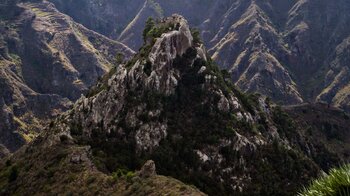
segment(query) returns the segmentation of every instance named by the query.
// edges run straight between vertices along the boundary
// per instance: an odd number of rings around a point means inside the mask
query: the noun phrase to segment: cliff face
[[[72,109],[64,113],[51,123],[47,130],[31,143],[9,158],[11,164],[2,163],[0,181],[7,193],[14,194],[25,190],[33,194],[51,190],[61,193],[81,191],[86,191],[80,182],[87,183],[90,175],[109,177],[113,172],[124,170],[133,171],[140,168],[148,160],[152,159],[157,167],[156,173],[177,178],[183,182],[196,185],[201,191],[211,195],[244,195],[267,194],[293,195],[313,177],[317,176],[320,169],[326,169],[335,164],[340,160],[348,160],[350,156],[340,149],[345,137],[337,137],[331,149],[327,142],[321,143],[316,138],[327,138],[326,133],[320,131],[320,126],[313,126],[310,133],[306,126],[297,126],[282,108],[270,106],[269,101],[257,95],[249,95],[239,92],[230,81],[230,76],[225,76],[208,56],[205,49],[194,33],[190,31],[187,21],[179,15],[174,15],[150,26],[145,33],[145,44],[140,50],[127,64],[119,66],[101,79],[99,83],[90,90],[86,97],[82,96],[74,105]],[[19,165],[18,179],[7,181],[6,172]],[[291,114],[302,123],[311,123],[316,120],[304,121],[302,112],[290,107]],[[340,130],[346,129],[348,116],[340,112],[336,119],[343,119]],[[65,189],[51,189],[59,185],[61,179],[72,179]],[[137,178],[129,177],[129,182],[120,181],[127,187],[136,186]],[[37,176],[37,180],[32,184],[21,180]],[[113,193],[120,184],[104,187]],[[327,122],[327,118],[320,118],[317,123]],[[42,176],[37,167],[43,167],[41,173],[49,173]],[[154,168],[149,161],[146,168]],[[33,164],[28,167],[24,160]],[[195,190],[190,190],[195,194],[201,194]],[[101,182],[99,176],[94,182]],[[51,177],[50,183],[45,182]],[[189,188],[179,188],[184,191]]]
[[[285,0],[281,1],[273,0],[263,1],[243,0],[201,1],[196,0],[184,1],[166,1],[148,0],[136,2],[132,1],[126,6],[116,7],[118,3],[111,1],[101,1],[102,7],[114,7],[116,11],[100,14],[96,12],[93,18],[90,17],[90,21],[100,17],[113,18],[123,24],[119,36],[111,36],[120,40],[134,49],[138,49],[142,44],[141,35],[144,23],[149,16],[157,18],[163,15],[168,16],[174,13],[179,13],[185,16],[192,25],[200,29],[205,43],[208,47],[209,54],[219,63],[221,67],[227,69],[231,74],[232,81],[244,91],[257,92],[270,97],[276,102],[289,105],[305,102],[323,101],[347,109],[349,101],[349,87],[347,58],[349,41],[349,15],[347,11],[350,7],[349,3],[345,0],[327,1],[319,0],[315,1],[307,0]],[[85,20],[79,20],[73,9],[69,10],[62,8],[64,12],[74,16],[77,20],[90,27],[89,22]],[[87,8],[94,10],[97,6],[92,5],[88,1],[84,1]],[[68,3],[64,7],[74,7],[74,4]],[[109,36],[105,31],[98,31]],[[129,17],[121,19],[120,15]],[[123,14],[126,9],[128,14]],[[56,4],[60,0],[54,0]]]
[[[115,58],[118,53],[122,54],[126,59],[132,55],[133,51],[124,45],[91,31],[76,23],[69,17],[57,11],[52,3],[44,2],[29,2],[16,4],[11,2],[1,4],[0,35],[0,82],[1,86],[0,93],[0,130],[1,134],[0,143],[7,147],[10,151],[14,151],[26,142],[31,140],[37,133],[43,129],[43,122],[65,110],[71,105],[71,101],[74,101],[92,85],[96,82],[98,77],[107,72],[113,65],[117,65]]]

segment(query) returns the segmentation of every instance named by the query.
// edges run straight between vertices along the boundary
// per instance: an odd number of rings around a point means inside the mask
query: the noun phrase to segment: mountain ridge
[[[348,44],[347,39],[350,31],[347,22],[350,17],[346,10],[350,8],[348,1],[338,0],[336,2],[292,0],[274,1],[276,0],[260,1],[251,0],[247,1],[238,0],[210,1],[200,2],[196,0],[172,2],[168,1],[135,1],[128,4],[135,7],[127,14],[137,16],[143,9],[136,7],[137,4],[155,4],[164,16],[179,13],[188,18],[192,26],[198,27],[201,31],[206,45],[211,56],[220,64],[221,68],[227,69],[231,73],[233,82],[245,92],[258,92],[264,95],[271,97],[273,101],[288,105],[310,102],[325,102],[344,109],[348,109],[349,94],[346,58]],[[142,43],[141,36],[142,26],[149,16],[159,18],[160,14],[145,14],[141,17],[130,19],[139,24],[128,30],[130,36],[127,40],[119,39],[137,49]],[[103,1],[104,6],[115,6],[113,2]],[[119,16],[111,14],[107,16],[114,18]],[[151,5],[147,9],[153,9]],[[87,7],[91,6],[86,2]]]
[[[64,155],[56,155],[64,160],[74,160],[66,168],[77,159],[69,157],[80,157],[79,162],[93,164],[97,173],[109,176],[120,169],[135,171],[147,160],[153,160],[157,166],[157,173],[177,178],[188,184],[194,184],[202,191],[210,195],[220,194],[227,195],[234,193],[238,195],[271,194],[276,193],[286,195],[293,195],[322,169],[327,169],[340,160],[348,160],[349,156],[341,150],[341,143],[345,137],[334,137],[335,151],[330,150],[327,142],[320,142],[316,139],[324,134],[318,126],[312,127],[297,126],[283,109],[272,105],[263,97],[241,93],[223,74],[206,53],[204,48],[189,28],[186,20],[178,14],[156,23],[150,23],[144,34],[145,44],[129,62],[116,68],[95,86],[87,97],[83,96],[75,103],[72,109],[62,114],[51,123],[47,130],[31,143],[9,158],[12,164],[22,163],[20,157],[27,157],[26,160],[36,162],[33,155],[45,157],[55,156],[59,149],[73,149]],[[6,182],[6,172],[10,169],[4,162],[0,173],[4,176],[0,182],[9,193],[18,193],[12,186],[28,187],[27,182],[17,181]],[[20,179],[30,176],[40,176],[36,169],[23,170],[21,166],[18,172]],[[301,122],[308,123],[303,117],[303,112],[292,112]],[[342,130],[347,128],[346,115],[341,113],[338,118],[343,118],[344,127],[337,127]],[[34,185],[37,194],[44,190],[39,183]],[[47,167],[38,165],[43,168],[49,173],[51,167],[56,168],[55,163]],[[58,182],[53,179],[51,184],[43,183],[49,187],[54,187]],[[53,170],[53,174],[62,173],[62,168]],[[84,166],[77,174],[85,171]],[[320,122],[329,120],[323,117]],[[62,178],[66,179],[67,170]],[[39,179],[44,180],[51,175]]]
[[[132,20],[134,8],[141,17],[134,17],[134,22],[119,37],[132,44],[143,43],[137,54],[125,45],[85,28],[57,10],[54,4],[47,1],[10,2],[12,7],[0,13],[0,72],[0,84],[5,87],[0,90],[0,119],[1,137],[7,145],[0,145],[0,186],[1,194],[54,194],[119,195],[142,194],[158,195],[167,193],[191,195],[254,195],[265,194],[294,195],[313,178],[342,162],[349,162],[349,115],[331,104],[319,103],[300,105],[308,92],[300,90],[293,73],[307,62],[311,64],[303,74],[317,70],[324,74],[330,70],[318,70],[314,58],[317,53],[324,54],[325,46],[312,51],[317,44],[313,39],[327,41],[328,33],[313,37],[309,35],[321,28],[314,23],[307,24],[303,19],[324,20],[313,15],[304,14],[300,10],[319,9],[313,1],[290,1],[286,4],[269,1],[203,1],[193,0],[180,3],[150,0],[141,7],[133,1],[124,1],[119,5],[127,5],[125,20]],[[344,37],[331,34],[339,39],[328,44],[330,48],[337,47],[337,57],[323,57],[335,62],[328,76],[333,87],[326,90],[325,95],[336,93],[346,103],[346,84],[333,80],[332,75],[338,75],[338,79],[346,83],[346,59],[347,43],[337,44]],[[86,16],[86,22],[92,21],[92,27],[105,32],[111,38],[118,37],[117,30],[107,27],[113,17],[108,18],[101,28],[99,17],[114,16],[110,11],[99,12],[109,6],[118,6],[111,1],[101,0],[96,5],[86,1],[77,14],[78,18],[90,13],[101,13],[94,16]],[[177,14],[161,19],[147,19],[144,31],[139,29],[149,14],[160,17],[174,10],[186,10],[190,21]],[[198,7],[209,12],[210,19],[200,22],[202,16],[191,15],[188,11],[194,9],[194,2],[204,2]],[[208,40],[201,42],[200,33],[189,26],[193,21],[202,28],[202,36],[212,37],[209,51],[204,46]],[[285,99],[290,105],[281,107],[274,103],[276,97]],[[322,1],[321,7],[332,10],[338,7]],[[221,30],[212,35],[209,28],[211,23]],[[225,27],[210,20],[216,17],[222,19]],[[220,17],[214,10],[224,8],[228,10]],[[222,58],[226,53],[237,55],[237,59]],[[261,92],[252,94],[239,91],[241,85],[248,91]],[[336,85],[343,85],[345,89],[335,93]],[[215,63],[215,59],[221,61],[223,70]],[[29,142],[13,154],[8,153]],[[231,69],[229,61],[238,61]],[[60,0],[53,0],[61,10]],[[294,62],[295,68],[284,62]],[[287,33],[281,34],[282,29],[289,29]],[[305,54],[302,58],[296,58],[299,53]],[[49,118],[54,119],[43,128]],[[276,9],[285,11],[276,14]],[[331,16],[327,22],[335,20]],[[307,85],[316,85],[319,81]]]

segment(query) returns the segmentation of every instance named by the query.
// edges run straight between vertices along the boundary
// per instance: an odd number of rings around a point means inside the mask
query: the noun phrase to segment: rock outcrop
[[[148,178],[156,175],[156,166],[154,162],[155,161],[150,160],[148,161],[143,165],[141,169],[138,173],[139,176],[143,178]]]

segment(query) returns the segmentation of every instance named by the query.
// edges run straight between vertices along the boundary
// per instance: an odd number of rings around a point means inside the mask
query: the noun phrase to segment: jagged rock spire
[[[150,55],[149,53],[149,58],[152,64],[159,66],[163,66],[168,64],[178,56],[182,56],[186,51],[189,48],[193,45],[193,38],[186,19],[179,15],[175,14],[161,21],[166,24],[173,24],[175,29],[163,34],[160,38],[158,38],[152,49]],[[168,27],[171,28],[173,27]]]

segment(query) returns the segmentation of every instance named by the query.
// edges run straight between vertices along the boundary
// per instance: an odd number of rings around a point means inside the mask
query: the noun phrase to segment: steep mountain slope
[[[305,121],[304,113],[294,108],[289,109],[294,118],[300,120],[299,124],[313,121],[317,123],[310,131],[319,135],[305,135],[310,130],[303,126],[298,127],[282,108],[271,106],[269,101],[257,95],[249,95],[239,92],[211,60],[197,37],[193,37],[186,20],[182,16],[174,15],[148,27],[145,33],[145,44],[137,55],[125,65],[121,65],[102,78],[100,82],[90,90],[87,97],[82,96],[70,110],[61,115],[51,123],[46,132],[4,162],[0,169],[0,184],[5,193],[19,194],[27,189],[32,193],[41,193],[51,189],[55,193],[78,193],[89,190],[89,175],[97,176],[91,185],[102,184],[101,191],[125,190],[122,185],[105,185],[103,179],[115,171],[126,170],[133,171],[139,168],[148,160],[154,160],[159,174],[175,177],[183,182],[196,185],[200,190],[211,195],[273,195],[293,195],[313,177],[317,176],[320,170],[349,159],[349,154],[338,149],[346,142],[346,137],[334,138],[333,144],[336,148],[328,149],[328,143],[319,143],[318,138],[322,138],[323,134],[316,125],[328,120],[326,117],[315,120]],[[338,128],[348,135],[349,117],[345,114],[338,111],[334,117],[343,123]],[[136,179],[129,177],[129,183],[137,183]],[[184,191],[189,189],[172,186]],[[138,186],[130,184],[125,187]]]
[[[159,4],[158,4],[153,1],[145,1],[144,5],[143,6],[140,10],[135,17],[121,33],[118,39],[120,41],[127,44],[128,46],[132,48],[137,49],[143,44],[142,36],[142,31],[143,31],[146,20],[150,17],[157,18],[163,18],[163,13]]]
[[[346,51],[348,45],[347,41],[350,34],[349,21],[350,16],[347,10],[350,8],[349,1],[339,0],[332,2],[318,0],[320,1],[300,1],[290,10],[290,14],[286,26],[286,39],[288,40],[294,59],[298,61],[292,64],[291,69],[294,69],[296,79],[299,83],[305,92],[306,96],[315,97],[319,100],[328,102],[338,106],[348,107],[349,102],[347,101],[348,93],[345,89],[349,82],[348,77],[345,73],[348,66],[343,60],[348,55]]]
[[[243,90],[250,92],[257,92],[271,97],[274,101],[289,105],[305,102],[323,101],[345,109],[349,109],[349,78],[348,73],[349,39],[350,31],[349,26],[350,16],[348,12],[350,5],[347,0],[328,1],[324,0],[268,0],[264,1],[250,0],[229,0],[213,1],[209,0],[203,1],[194,0],[166,1],[156,0],[132,1],[126,6],[121,5],[119,10],[119,2],[103,0],[101,3],[102,7],[115,7],[115,12],[111,12],[100,14],[96,12],[96,19],[102,16],[120,21],[125,30],[121,36],[114,36],[136,50],[142,43],[141,34],[144,23],[149,16],[155,17],[166,16],[176,13],[184,15],[192,25],[201,29],[204,41],[209,48],[209,52],[219,64],[230,72],[233,82]],[[80,19],[73,10],[63,9],[66,13],[76,16],[77,20],[89,26],[89,22]],[[125,18],[121,19],[119,15],[124,15],[125,7],[127,7],[129,21]],[[95,7],[88,1],[82,1],[88,8]],[[62,5],[62,0],[52,0],[56,3]],[[67,3],[64,7],[71,7],[76,4]],[[145,5],[137,8],[137,3]],[[102,31],[98,31],[107,35],[111,35]],[[94,21],[91,17],[89,21]]]
[[[128,58],[134,53],[131,49],[120,43],[113,41],[86,28],[76,23],[69,17],[57,11],[52,3],[44,2],[27,2],[18,4],[14,1],[1,1],[0,12],[0,86],[0,143],[11,151],[16,150],[27,141],[31,140],[34,135],[42,129],[44,121],[64,110],[93,84],[97,81],[97,78],[107,72],[116,63],[115,56],[119,53]]]
[[[289,107],[284,108],[287,113],[290,117],[296,126],[290,128],[296,130],[300,130],[298,134],[290,140],[295,144],[299,144],[306,153],[311,157],[325,170],[339,165],[339,159],[346,163],[350,161],[350,137],[349,124],[350,116],[343,111],[325,104],[320,104],[310,105],[306,104],[297,106]]]
[[[76,21],[77,21],[90,29],[105,35],[114,39],[117,39],[121,33],[125,28],[132,20],[136,15],[139,10],[143,7],[145,0],[117,0],[119,1],[111,0],[88,1],[84,0],[50,0],[50,2],[53,2],[61,12],[63,12],[69,15]]]

